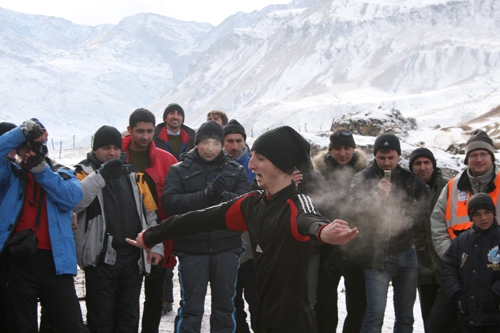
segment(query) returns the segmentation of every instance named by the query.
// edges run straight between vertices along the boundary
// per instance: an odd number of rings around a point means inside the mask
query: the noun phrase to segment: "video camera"
[[[38,155],[45,156],[48,154],[48,149],[46,145],[44,143],[32,141],[28,141],[28,149],[34,152]]]

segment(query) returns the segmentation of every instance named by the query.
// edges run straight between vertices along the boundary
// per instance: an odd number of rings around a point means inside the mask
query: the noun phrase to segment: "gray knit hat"
[[[472,151],[477,150],[485,150],[489,152],[492,158],[492,161],[495,161],[493,142],[491,138],[487,135],[485,131],[478,129],[473,132],[473,133],[466,143],[465,152],[466,158],[465,156],[464,164],[468,165],[468,156]]]

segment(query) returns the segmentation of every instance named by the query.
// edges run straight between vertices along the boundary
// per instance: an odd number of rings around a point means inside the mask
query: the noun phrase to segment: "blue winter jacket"
[[[248,149],[249,148],[245,147],[244,154],[240,157],[235,159],[236,163],[237,162],[244,167],[248,177],[250,184],[252,184],[252,180],[255,178],[255,174],[249,169],[248,165],[251,157],[248,154]]]
[[[50,239],[57,275],[66,274],[76,275],[77,271],[76,248],[71,224],[72,216],[72,210],[83,197],[81,185],[72,170],[61,168],[54,173],[48,164],[42,172],[32,174],[35,180],[42,186],[46,193],[46,200]],[[26,175],[27,171],[16,164],[7,160],[6,157],[12,149],[26,141],[21,129],[19,126],[0,136],[0,191],[4,197],[0,205],[0,254],[4,249],[6,241],[14,231],[19,220],[25,199]]]

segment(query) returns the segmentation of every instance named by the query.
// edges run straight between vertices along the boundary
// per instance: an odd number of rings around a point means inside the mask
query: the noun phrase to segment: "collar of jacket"
[[[276,193],[271,195],[267,194],[264,190],[262,193],[264,199],[268,201],[275,201],[280,199],[284,197],[288,198],[291,195],[298,193],[296,186],[294,182],[293,181],[290,185],[282,189]]]
[[[457,188],[461,191],[467,191],[471,192],[472,191],[472,187],[470,181],[470,179],[468,173],[468,168],[462,172],[459,179],[457,184]],[[494,168],[491,178],[485,188],[485,193],[489,193],[495,190],[496,189],[495,180],[497,176],[497,169],[495,163],[494,165],[493,163],[492,168]]]

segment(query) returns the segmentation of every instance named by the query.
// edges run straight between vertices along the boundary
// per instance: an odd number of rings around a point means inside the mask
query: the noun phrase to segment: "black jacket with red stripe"
[[[295,185],[291,185],[268,197],[263,191],[254,191],[233,200],[209,208],[171,217],[156,227],[148,229],[144,234],[144,243],[150,246],[169,238],[175,238],[203,231],[226,230],[237,230],[249,232],[257,275],[258,303],[256,319],[256,332],[309,332],[316,333],[316,325],[308,299],[307,276],[307,267],[313,244],[317,240],[321,228],[330,222],[320,214],[308,196],[301,194],[295,190]]]

